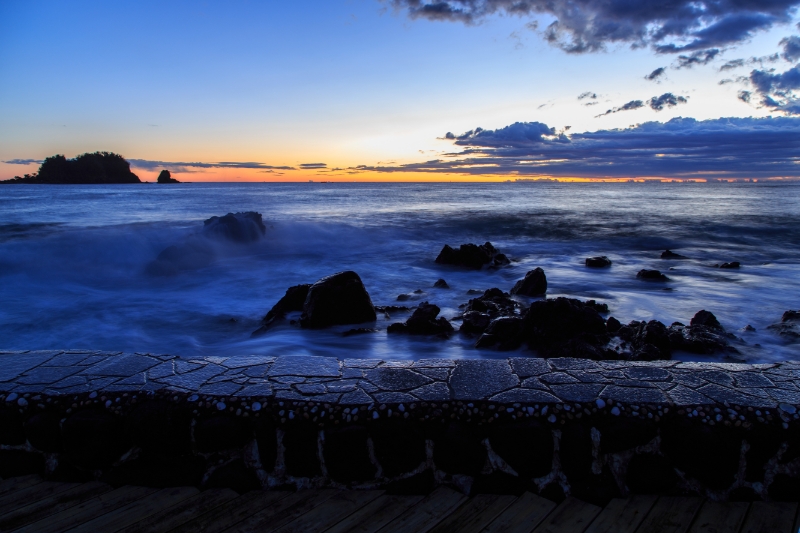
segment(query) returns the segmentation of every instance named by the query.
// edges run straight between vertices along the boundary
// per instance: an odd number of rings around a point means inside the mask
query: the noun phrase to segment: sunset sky
[[[45,156],[107,150],[124,155],[142,180],[152,180],[165,167],[181,181],[408,180],[503,180],[521,177],[596,178],[800,178],[800,57],[799,0],[642,1],[532,0],[361,0],[148,2],[1,0],[0,17],[0,180],[35,171]]]

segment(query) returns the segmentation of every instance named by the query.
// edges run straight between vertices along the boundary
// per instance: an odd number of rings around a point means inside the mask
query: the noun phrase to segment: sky
[[[106,150],[122,154],[142,180],[152,180],[165,168],[181,181],[366,181],[556,179],[800,179],[800,0],[309,0],[302,2],[240,0],[212,1],[72,1],[0,0],[0,180],[36,171],[44,157]]]

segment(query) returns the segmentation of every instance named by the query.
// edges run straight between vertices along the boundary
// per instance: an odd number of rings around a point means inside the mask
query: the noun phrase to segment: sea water
[[[603,301],[621,322],[656,319],[668,325],[675,321],[686,323],[702,308],[715,313],[723,326],[746,342],[736,360],[759,362],[800,358],[800,347],[766,329],[788,309],[800,309],[800,183],[519,183],[416,184],[370,183],[115,185],[66,186],[20,185],[0,187],[0,349],[88,349],[165,353],[182,356],[250,354],[361,357],[390,359],[499,357],[532,353],[523,348],[513,353],[474,349],[474,339],[455,332],[449,339],[386,334],[388,324],[408,318],[409,312],[380,313],[373,333],[343,336],[352,326],[306,331],[286,320],[263,335],[252,337],[262,318],[288,288],[346,269],[359,273],[375,305],[413,305],[422,300],[437,304],[446,318],[455,317],[474,291],[497,287],[507,291],[532,268],[543,267],[548,279],[548,295]],[[212,259],[188,265],[171,275],[154,275],[147,267],[166,247],[185,244],[202,230],[204,219],[240,210],[261,212],[268,229],[263,239],[251,244],[215,242]],[[469,271],[433,262],[444,244],[481,243],[488,241],[513,260],[510,266]],[[667,283],[642,282],[635,275],[642,268],[661,270],[673,280]],[[614,262],[610,269],[589,269],[584,258],[604,254]],[[659,259],[666,248],[690,258],[673,262]],[[676,355],[687,360],[731,360],[722,356]],[[742,262],[739,270],[718,269],[714,265],[732,261]],[[432,288],[438,278],[445,278],[451,289]],[[397,302],[397,296],[422,290],[407,302]],[[740,332],[748,324],[757,331]]]

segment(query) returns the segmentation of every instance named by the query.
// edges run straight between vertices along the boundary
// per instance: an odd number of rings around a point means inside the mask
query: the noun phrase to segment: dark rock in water
[[[597,359],[602,357],[603,347],[609,340],[605,322],[594,308],[578,300],[562,298],[535,301],[523,316],[522,337],[532,349],[539,350],[545,357],[579,356]]]
[[[181,272],[203,268],[214,262],[215,253],[210,243],[203,239],[196,236],[187,240],[185,244],[169,246],[160,253],[157,258],[146,266],[145,271],[148,275],[157,276],[166,276],[175,275]]]
[[[793,339],[800,339],[800,311],[789,310],[784,313],[780,323],[768,326],[767,329],[776,331],[779,335]]]
[[[670,279],[659,271],[655,270],[641,269],[637,274],[636,278],[651,281],[669,281]]]
[[[547,282],[544,270],[538,266],[537,268],[527,273],[524,279],[517,282],[511,290],[511,294],[517,294],[527,296],[538,296],[544,294],[547,289]]]
[[[733,335],[727,333],[713,314],[701,309],[692,319],[688,327],[678,322],[672,324],[669,329],[669,336],[672,349],[698,354],[711,354],[717,352],[728,352],[739,353],[736,349],[729,344],[729,340],[736,339]]]
[[[475,345],[478,348],[495,348],[501,350],[509,350],[518,348],[521,344],[522,340],[521,336],[523,321],[521,317],[501,317],[491,321],[486,330],[477,341]]]
[[[669,359],[671,355],[671,343],[668,328],[662,323],[656,320],[652,320],[648,322],[633,321],[626,326],[621,327],[617,332],[617,335],[630,343],[633,349],[630,358],[634,360],[643,360],[647,361],[661,359]]]
[[[612,316],[606,320],[606,327],[609,333],[615,333],[621,328],[621,322]]]
[[[378,312],[382,312],[386,313],[391,312],[399,312],[408,311],[412,309],[411,307],[405,306],[390,305],[386,306],[377,306],[377,305],[373,308]]]
[[[395,323],[390,325],[387,330],[388,333],[401,333],[425,335],[446,335],[453,332],[453,327],[446,318],[442,317],[436,318],[441,310],[437,305],[422,302],[405,323]]]
[[[445,244],[435,261],[436,263],[460,266],[478,270],[487,264],[493,263],[498,253],[494,247],[489,241],[482,245],[468,244],[462,244],[457,250]]]
[[[589,306],[595,309],[599,313],[608,313],[609,311],[608,304],[604,303],[599,303],[592,299],[585,302],[585,305]]]
[[[496,266],[502,266],[509,265],[510,261],[506,255],[501,253],[498,253],[493,259],[493,264]]]
[[[612,265],[612,261],[608,257],[604,256],[598,256],[596,257],[586,258],[585,263],[586,267],[601,268],[609,267]]]
[[[753,326],[748,324],[739,331],[746,332],[754,332],[757,330]]]
[[[677,260],[682,259],[689,259],[689,258],[680,254],[675,253],[669,250],[665,250],[661,255],[661,259],[673,259]]]
[[[445,280],[440,278],[433,285],[434,288],[440,288],[447,289],[450,287],[449,286]]]
[[[480,334],[484,332],[489,325],[492,319],[489,314],[476,311],[469,311],[464,314],[462,324],[460,328],[460,332],[471,333],[475,333]]]
[[[493,318],[500,316],[510,316],[516,314],[517,309],[521,308],[521,304],[510,298],[509,295],[498,288],[493,288],[485,291],[483,295],[477,298],[471,299],[465,307],[465,313],[475,311],[488,314]]]
[[[717,266],[719,267],[717,268],[726,269],[737,269],[741,267],[740,262],[727,262]]]
[[[479,294],[483,294],[485,292],[478,289],[468,289],[466,292],[466,294],[471,295]]]
[[[336,325],[357,324],[376,320],[376,313],[370,298],[358,274],[352,271],[344,271],[322,278],[310,287],[304,304],[300,322],[301,327],[315,329]]]
[[[172,178],[169,170],[162,170],[159,175],[157,179],[157,183],[162,184],[181,183],[176,179]]]
[[[709,312],[705,310],[700,310],[702,311],[697,312],[690,322],[690,326],[704,326],[713,329],[723,329],[721,325],[713,313]]]
[[[204,222],[203,234],[208,237],[217,238],[243,243],[252,242],[258,240],[266,234],[266,227],[262,220],[262,214],[255,212],[241,212],[239,213],[229,213],[222,217],[215,216],[208,219]]]
[[[289,288],[284,295],[272,308],[265,316],[262,320],[262,326],[252,334],[257,335],[265,332],[277,321],[285,318],[286,314],[290,312],[303,311],[303,306],[307,297],[311,284],[301,284]]]
[[[378,330],[371,328],[355,328],[346,331],[342,333],[342,336],[346,337],[354,335],[373,333],[377,332]]]

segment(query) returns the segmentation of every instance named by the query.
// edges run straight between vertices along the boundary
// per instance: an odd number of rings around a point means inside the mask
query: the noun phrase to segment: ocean
[[[406,305],[425,300],[438,305],[449,319],[473,296],[466,291],[498,287],[506,292],[531,269],[542,266],[548,279],[548,295],[603,301],[619,321],[652,320],[687,323],[701,308],[713,312],[724,326],[746,342],[737,356],[675,354],[676,359],[763,362],[800,358],[800,347],[768,329],[787,310],[800,308],[800,184],[784,183],[514,183],[367,183],[116,185],[65,186],[19,185],[0,187],[0,349],[91,349],[174,354],[180,356],[251,354],[393,359],[502,357],[534,354],[526,349],[504,352],[474,348],[474,340],[456,332],[449,339],[386,334],[388,324],[408,318],[408,311],[379,317],[374,333],[344,336],[348,326],[306,331],[286,321],[261,336],[252,337],[262,318],[289,287],[344,270],[356,270],[376,305]],[[264,238],[252,244],[213,242],[213,257],[195,261],[190,256],[175,273],[156,275],[148,267],[164,248],[192,242],[209,217],[244,211],[260,212],[268,229]],[[444,245],[489,242],[513,260],[510,266],[472,271],[435,264],[434,260]],[[642,268],[661,270],[673,280],[665,284],[640,281],[635,274]],[[584,259],[595,255],[607,255],[614,263],[609,269],[587,269]],[[673,262],[659,259],[666,248],[691,259]],[[719,269],[713,265],[739,260],[741,269]],[[432,288],[438,278],[445,278],[451,289]],[[409,302],[397,302],[399,294],[412,294]],[[750,324],[756,331],[739,331]]]

